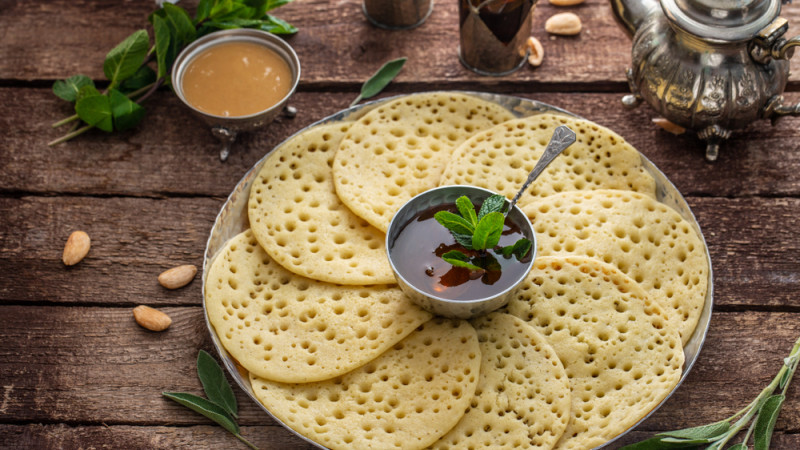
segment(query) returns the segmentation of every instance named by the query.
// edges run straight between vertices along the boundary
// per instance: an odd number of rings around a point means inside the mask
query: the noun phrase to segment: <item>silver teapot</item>
[[[706,158],[712,161],[717,158],[720,142],[728,138],[733,130],[741,128],[758,119],[776,119],[788,115],[800,115],[800,105],[787,105],[782,95],[789,76],[789,62],[795,46],[800,45],[800,37],[784,38],[789,22],[780,16],[781,0],[611,0],[612,9],[621,23],[633,36],[632,67],[626,72],[632,94],[623,98],[623,105],[634,107],[644,100],[671,122],[694,131],[707,143]]]

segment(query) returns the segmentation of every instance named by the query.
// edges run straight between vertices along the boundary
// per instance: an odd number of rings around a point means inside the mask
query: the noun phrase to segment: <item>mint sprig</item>
[[[238,439],[252,449],[258,450],[257,447],[241,436],[240,429],[235,419],[238,418],[238,408],[234,393],[226,379],[223,370],[212,356],[201,349],[198,354],[197,365],[198,376],[208,399],[190,393],[178,392],[162,392],[163,396],[199,413],[215,422],[231,433]]]
[[[448,211],[439,211],[434,216],[435,220],[450,231],[457,243],[469,250],[474,250],[478,252],[478,258],[471,258],[463,252],[456,250],[450,251],[441,256],[444,260],[454,266],[467,268],[471,270],[488,270],[482,262],[486,262],[486,250],[494,248],[498,245],[502,233],[505,220],[504,212],[506,207],[506,198],[501,195],[492,195],[482,203],[480,210],[476,213],[474,205],[468,197],[462,196],[455,201],[458,214]],[[505,258],[514,255],[519,261],[527,255],[531,247],[531,241],[522,237],[514,245],[498,248]]]
[[[754,450],[768,450],[776,421],[786,397],[787,390],[800,362],[800,338],[798,338],[780,370],[769,385],[747,406],[732,416],[724,420],[701,426],[656,434],[652,438],[623,447],[622,450],[655,450],[685,448],[703,448],[707,450],[720,450],[747,427],[743,440],[732,446],[727,450],[746,450],[752,435]],[[781,390],[780,394],[775,394],[775,390]]]
[[[179,53],[184,47],[198,38],[215,30],[239,28],[255,28],[275,34],[292,34],[298,31],[293,25],[266,13],[293,0],[200,0],[193,19],[182,7],[167,2],[147,17],[154,30],[152,46],[150,36],[145,29],[138,30],[129,36],[108,53],[103,64],[103,71],[110,84],[102,93],[96,89],[93,81],[84,75],[76,75],[54,82],[53,91],[56,96],[74,104],[76,114],[54,123],[54,128],[71,123],[76,123],[69,133],[47,144],[52,146],[69,140],[93,128],[99,128],[107,132],[126,130],[139,124],[144,115],[144,109],[140,105],[162,85],[168,85],[172,66]],[[84,95],[80,92],[90,87]]]

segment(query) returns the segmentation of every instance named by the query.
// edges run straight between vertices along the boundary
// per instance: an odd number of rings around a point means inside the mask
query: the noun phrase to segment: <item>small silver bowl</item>
[[[211,127],[212,134],[222,142],[223,148],[220,153],[220,158],[223,162],[227,157],[238,132],[253,130],[264,126],[272,122],[278,114],[284,110],[289,98],[294,92],[298,84],[300,76],[300,63],[298,57],[292,47],[282,39],[270,33],[259,30],[243,29],[222,30],[208,34],[188,45],[178,56],[173,66],[171,81],[174,92],[183,103],[198,117],[205,123]],[[189,64],[194,58],[205,50],[216,45],[231,42],[249,42],[262,45],[273,51],[286,61],[291,71],[292,79],[289,91],[281,101],[269,108],[254,114],[231,117],[215,115],[200,110],[186,101],[182,87],[183,76]]]
[[[403,205],[394,216],[388,228],[386,236],[386,248],[389,261],[395,277],[402,291],[421,307],[435,314],[448,317],[466,319],[486,314],[503,306],[507,303],[530,271],[536,257],[537,244],[532,225],[523,212],[515,205],[506,218],[519,227],[525,237],[531,241],[531,257],[521,276],[509,286],[491,296],[469,300],[456,300],[439,297],[425,291],[413,285],[399,272],[395,263],[393,248],[399,234],[417,214],[439,205],[455,203],[456,199],[465,195],[477,206],[494,193],[480,187],[458,185],[438,187],[419,194]]]

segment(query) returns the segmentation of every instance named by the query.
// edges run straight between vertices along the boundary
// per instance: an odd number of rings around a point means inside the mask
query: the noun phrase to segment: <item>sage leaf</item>
[[[440,211],[434,214],[435,220],[453,233],[472,235],[476,228],[472,224],[462,217],[448,211]]]
[[[471,223],[473,227],[477,225],[478,221],[474,206],[470,200],[467,196],[460,196],[456,201],[456,205],[462,217],[466,219]]]
[[[362,100],[370,98],[378,94],[395,78],[402,68],[408,59],[404,57],[393,60],[386,63],[362,85],[361,91],[357,98],[350,104],[353,106]]]
[[[196,30],[188,14],[183,8],[166,2],[163,6],[163,10],[165,13],[165,18],[171,26],[175,33],[175,36],[180,43],[178,47],[182,47],[192,41],[196,38]]]
[[[785,400],[785,395],[773,395],[766,400],[760,410],[755,423],[754,434],[754,450],[768,450],[775,424],[780,413],[782,405]]]
[[[480,220],[486,215],[492,212],[498,212],[502,213],[504,211],[506,204],[506,198],[501,195],[492,195],[485,200],[482,204],[478,214],[478,220]]]
[[[163,392],[162,395],[205,416],[220,425],[228,431],[235,435],[239,435],[239,428],[237,424],[223,408],[212,402],[204,398],[189,393],[173,392]]]
[[[442,255],[442,259],[447,262],[454,266],[466,268],[471,270],[480,271],[484,271],[484,269],[478,266],[471,263],[469,257],[463,253],[456,250],[452,250]]]
[[[514,255],[518,261],[523,259],[527,255],[530,250],[532,245],[531,241],[525,238],[517,240],[514,245],[503,247],[501,250],[503,256],[508,257]]]
[[[71,102],[73,102],[77,100],[78,93],[83,86],[94,86],[93,81],[88,76],[82,75],[75,75],[63,80],[59,80],[54,83],[53,87],[53,91],[55,95],[64,100]]]
[[[472,244],[472,234],[466,234],[456,233],[451,231],[451,233],[457,243],[461,245],[470,250],[473,249]]]
[[[202,22],[208,18],[211,12],[212,7],[216,0],[200,0],[197,7],[193,21],[193,25],[197,25]]]
[[[473,248],[477,250],[482,250],[495,247],[498,243],[501,236],[505,219],[502,213],[496,211],[485,215],[479,221],[473,233],[472,244]]]
[[[109,97],[101,94],[91,87],[96,94],[84,94],[89,91],[86,85],[80,92],[75,105],[75,110],[81,120],[104,131],[110,132],[113,131],[112,111],[110,106]]]
[[[198,375],[208,399],[225,409],[233,418],[238,418],[238,407],[235,396],[231,387],[227,381],[221,367],[211,355],[200,349],[197,360],[197,369]]]
[[[728,450],[748,450],[748,448],[746,444],[742,443],[738,443],[728,448]]]
[[[143,63],[148,51],[149,43],[149,38],[146,30],[138,30],[127,38],[108,53],[104,62],[103,69],[105,75],[110,82],[110,88],[116,87],[121,81],[133,75]]]
[[[144,88],[155,82],[157,77],[155,71],[151,68],[149,66],[143,65],[130,77],[122,82],[119,87],[121,92],[128,93]]]
[[[701,444],[691,443],[694,441],[668,442],[663,442],[661,438],[654,437],[649,439],[625,446],[620,448],[620,450],[661,450],[685,448],[700,448]]]
[[[730,429],[730,423],[726,421],[723,421],[706,425],[678,430],[657,434],[656,437],[666,437],[688,439],[715,439],[727,433]]]
[[[165,78],[166,75],[169,68],[168,63],[168,58],[170,50],[172,38],[170,28],[166,20],[158,15],[151,16],[155,35],[155,44],[157,64],[157,78]]]
[[[131,100],[118,90],[112,89],[109,93],[110,106],[113,118],[114,129],[119,130],[126,130],[135,127],[140,122],[144,115],[145,111],[141,106]]]

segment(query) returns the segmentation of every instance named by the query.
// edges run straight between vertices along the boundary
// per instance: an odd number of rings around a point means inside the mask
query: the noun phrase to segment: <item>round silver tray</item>
[[[669,180],[649,159],[640,154],[645,168],[655,178],[657,199],[676,210],[683,218],[689,222],[702,241],[709,268],[707,293],[703,309],[696,329],[684,348],[685,360],[681,379],[672,391],[654,408],[638,422],[627,430],[598,448],[603,448],[625,435],[655,412],[680,386],[697,360],[708,330],[713,306],[713,275],[710,256],[706,243],[695,217],[681,194]],[[227,199],[216,219],[207,242],[203,266],[203,307],[206,312],[205,295],[205,284],[208,271],[217,253],[224,247],[226,242],[249,227],[247,208],[250,187],[271,151],[266,153],[242,178]],[[213,343],[230,375],[249,397],[277,422],[302,439],[322,449],[326,448],[295,431],[277,418],[262,404],[255,398],[245,369],[238,365],[223,347],[206,313],[204,315]],[[519,118],[544,113],[557,113],[577,117],[581,117],[565,110],[537,101],[507,95],[473,92],[460,92],[493,102],[506,108]],[[392,97],[371,102],[346,109],[325,118],[300,130],[287,140],[317,125],[335,122],[355,120],[374,108],[399,97]]]

